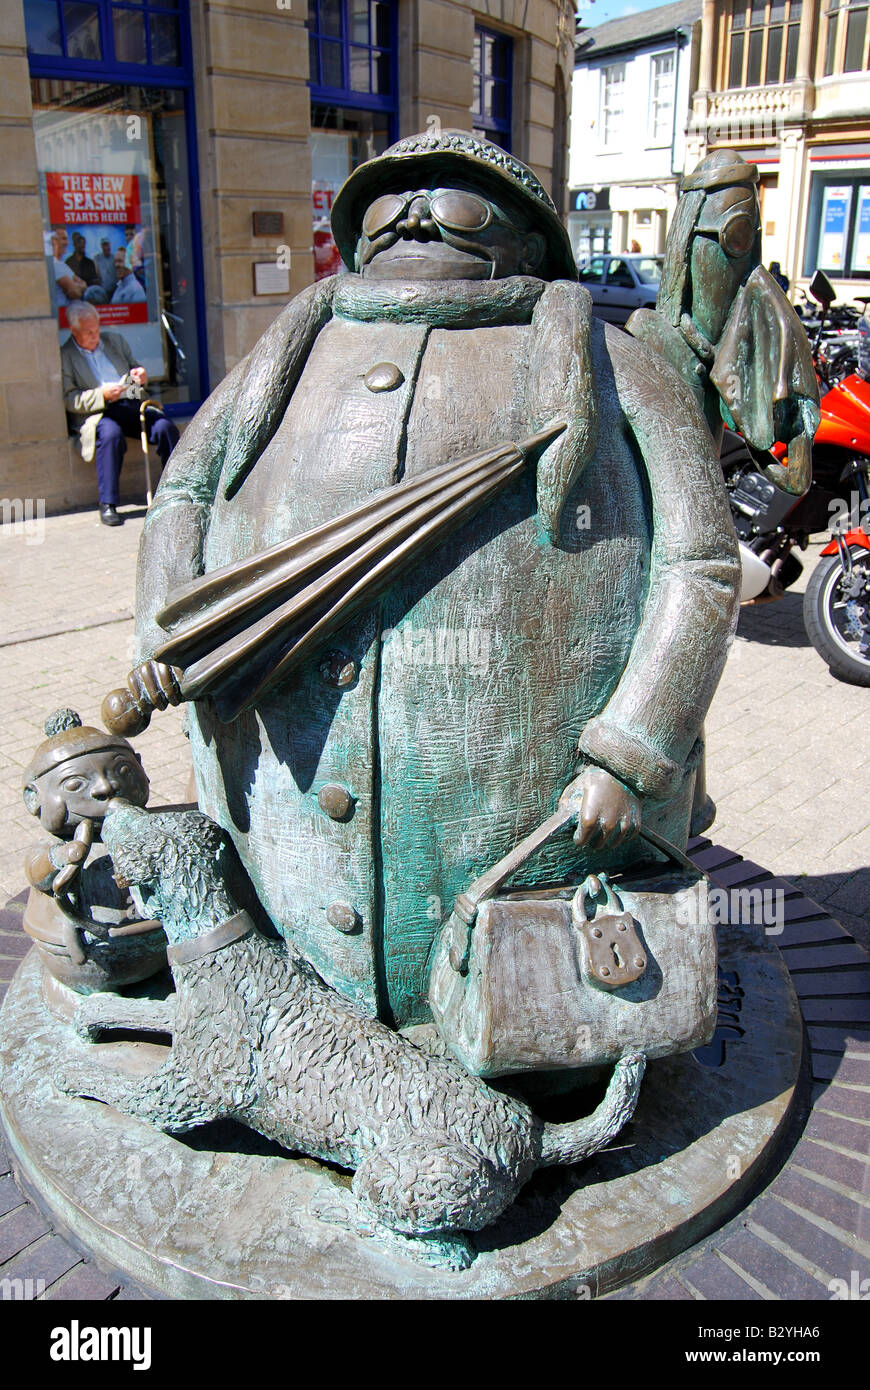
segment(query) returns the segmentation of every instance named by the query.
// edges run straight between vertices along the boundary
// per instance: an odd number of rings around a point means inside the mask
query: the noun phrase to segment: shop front
[[[167,414],[189,416],[209,391],[201,324],[203,299],[191,50],[187,11],[183,5],[58,4],[53,0],[25,6],[37,175],[50,301],[60,344],[69,336],[68,308],[79,299],[95,307],[103,330],[120,333],[149,376],[149,393],[159,398]]]
[[[580,263],[596,253],[608,253],[611,248],[611,230],[610,187],[595,187],[571,189],[569,195],[568,231],[576,260]]]
[[[250,350],[292,296],[341,267],[329,227],[333,198],[350,172],[403,135],[441,126],[476,130],[526,161],[549,188],[565,164],[564,87],[570,76],[571,46],[560,39],[564,0],[503,0],[497,17],[465,0],[421,7],[410,0],[308,0],[308,4],[199,4],[186,0],[7,0],[0,8],[0,105],[5,161],[0,203],[0,498],[38,499],[48,512],[96,505],[95,464],[83,457],[65,412],[59,349],[69,338],[77,300],[95,308],[103,334],[117,334],[148,373],[148,389],[181,429],[212,389]],[[121,476],[122,503],[144,499],[144,470],[138,444],[130,440]],[[605,189],[601,212],[589,206],[589,244],[598,247],[609,226]]]

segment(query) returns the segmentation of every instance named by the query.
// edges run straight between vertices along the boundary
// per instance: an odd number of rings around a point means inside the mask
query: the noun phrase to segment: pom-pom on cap
[[[77,712],[69,708],[64,708],[56,711],[47,718],[44,724],[45,737],[50,738],[69,729],[82,727],[82,721]]]

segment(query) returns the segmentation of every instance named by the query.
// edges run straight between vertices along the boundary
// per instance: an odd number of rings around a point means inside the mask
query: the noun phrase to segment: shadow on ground
[[[824,911],[837,920],[850,935],[866,950],[870,953],[870,865],[859,868],[828,874],[802,875],[799,870],[782,872],[781,877],[787,880],[804,895],[819,904]]]
[[[746,640],[772,646],[796,648],[811,646],[803,622],[803,595],[799,593],[786,593],[782,599],[763,604],[741,607],[737,635]]]

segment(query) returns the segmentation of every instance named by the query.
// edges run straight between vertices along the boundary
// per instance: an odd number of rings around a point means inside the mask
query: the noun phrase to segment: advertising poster
[[[56,112],[36,114],[37,138],[47,266],[61,343],[69,336],[67,309],[76,299],[91,303],[97,311],[102,329],[124,336],[134,356],[155,383],[166,376],[165,344],[161,320],[160,257],[156,254],[149,133],[144,120],[137,142],[107,138],[106,117],[100,113],[62,113],[63,125],[59,125]]]
[[[852,261],[852,271],[870,273],[870,186],[861,186],[858,190],[858,199],[857,222]]]
[[[822,214],[822,229],[819,262],[819,266],[836,271],[843,271],[845,263],[847,228],[852,189],[848,187],[827,187],[824,191]]]
[[[320,280],[338,272],[343,268],[340,254],[332,236],[330,218],[333,199],[337,190],[322,181],[314,180],[312,186],[313,246],[315,280]]]
[[[346,132],[312,131],[310,138],[312,174],[313,249],[315,280],[320,280],[340,271],[342,267],[341,258],[331,234],[330,217],[333,200],[341,185],[351,172],[352,162],[350,138]]]

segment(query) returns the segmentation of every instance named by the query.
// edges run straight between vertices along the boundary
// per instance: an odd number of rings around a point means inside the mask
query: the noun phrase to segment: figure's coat
[[[473,449],[524,438],[560,414],[570,427],[523,476],[415,566],[329,643],[358,663],[354,682],[341,690],[324,681],[318,654],[232,724],[222,724],[211,699],[193,706],[191,738],[202,809],[230,831],[264,907],[331,984],[400,1025],[426,1018],[426,964],[434,934],[456,895],[548,814],[579,765],[599,762],[646,798],[645,816],[673,839],[685,843],[696,739],[720,674],[734,618],[739,569],[732,527],[708,430],[675,374],[640,344],[589,319],[587,293],[571,283],[509,280],[475,286],[478,327],[455,310],[456,285],[429,289],[422,303],[346,275],[300,295],[203,408],[176,450],[145,526],[139,588],[140,661],[165,637],[152,621],[171,587],[279,542],[356,505],[372,492]],[[585,862],[606,868],[607,857],[581,855],[566,838],[527,869],[524,882],[567,875]],[[317,800],[328,783],[344,786],[354,799],[350,815],[332,820]],[[395,390],[370,391],[364,374],[382,362],[396,364],[404,378]],[[326,917],[334,903],[354,908],[359,928],[344,935]]]

